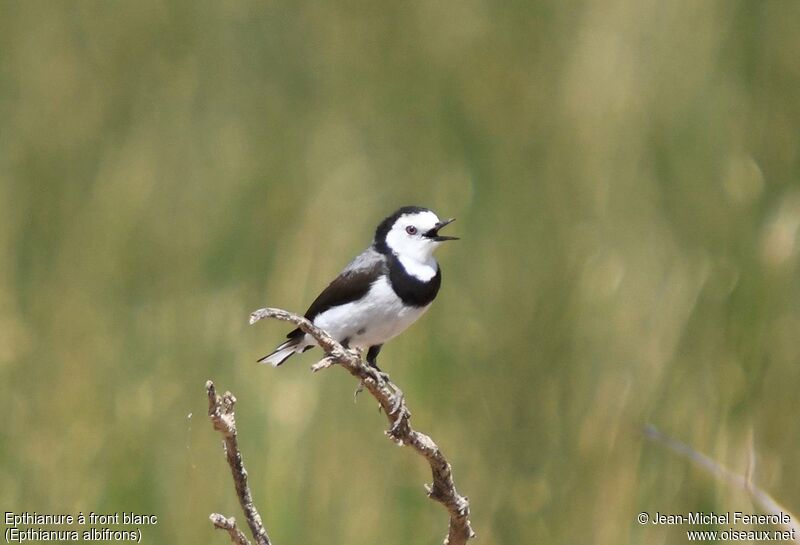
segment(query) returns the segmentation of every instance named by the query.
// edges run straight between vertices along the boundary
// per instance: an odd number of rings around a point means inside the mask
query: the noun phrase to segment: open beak
[[[435,241],[439,241],[458,240],[458,237],[449,236],[445,236],[439,235],[439,230],[456,220],[454,218],[450,218],[445,220],[439,221],[434,227],[424,234],[424,236]]]

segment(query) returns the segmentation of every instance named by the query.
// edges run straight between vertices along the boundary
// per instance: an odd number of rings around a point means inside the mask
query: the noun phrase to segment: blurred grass
[[[382,420],[366,397],[352,405],[352,381],[342,373],[309,374],[310,355],[276,371],[254,365],[285,333],[277,322],[246,327],[247,313],[265,303],[300,311],[349,258],[368,244],[375,223],[401,204],[421,204],[455,217],[462,241],[440,251],[445,283],[440,298],[424,320],[385,348],[384,365],[404,388],[418,427],[434,437],[452,460],[459,488],[473,500],[473,522],[482,543],[637,543],[684,539],[681,528],[641,528],[634,523],[638,511],[752,510],[747,502],[638,434],[647,421],[742,472],[751,431],[758,456],[755,479],[790,508],[800,512],[799,430],[794,423],[800,374],[800,299],[797,234],[800,223],[800,33],[800,6],[787,2],[598,2],[404,2],[399,4],[287,2],[2,2],[0,22],[0,394],[7,415],[0,432],[0,506],[44,512],[131,511],[158,514],[160,524],[144,531],[148,543],[222,543],[205,518],[213,510],[240,515],[218,442],[205,418],[204,380],[236,392],[241,439],[255,494],[276,543],[439,543],[445,514],[422,494],[425,466],[381,437]]]

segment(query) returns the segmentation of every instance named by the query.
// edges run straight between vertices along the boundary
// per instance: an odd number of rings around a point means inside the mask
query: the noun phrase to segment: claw
[[[363,382],[360,382],[353,395],[354,403],[357,402],[357,397],[364,389],[364,387]]]
[[[370,373],[377,383],[380,384],[384,382],[391,382],[388,374],[384,372],[379,368],[374,360],[370,361],[369,355],[366,364],[366,366],[369,370]]]
[[[388,374],[375,368],[376,367],[369,366],[368,368],[373,379],[376,383],[380,385],[390,382]]]

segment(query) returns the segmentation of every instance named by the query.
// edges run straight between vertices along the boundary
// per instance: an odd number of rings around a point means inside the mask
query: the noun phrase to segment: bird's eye
[[[418,232],[416,227],[411,225],[406,227],[406,232],[410,235],[416,235],[417,233]]]

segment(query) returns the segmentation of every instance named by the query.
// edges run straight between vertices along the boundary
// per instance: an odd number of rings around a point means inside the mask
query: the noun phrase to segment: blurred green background
[[[384,419],[367,395],[353,403],[354,380],[338,369],[310,375],[318,350],[277,369],[255,365],[289,330],[278,321],[246,325],[249,311],[267,304],[301,312],[325,284],[368,243],[377,222],[400,205],[419,204],[459,219],[452,229],[462,240],[439,250],[444,279],[439,299],[425,318],[383,350],[382,365],[405,390],[416,427],[432,435],[453,463],[458,488],[471,499],[478,544],[684,542],[684,528],[642,528],[634,522],[637,512],[755,511],[746,499],[640,435],[647,421],[742,473],[755,453],[755,479],[792,510],[800,511],[798,388],[800,384],[800,293],[797,240],[800,216],[800,3],[741,0],[601,1],[207,2],[141,0],[136,2],[1,2],[0,7],[0,400],[0,508],[44,512],[132,511],[159,515],[158,527],[144,529],[144,543],[228,543],[206,520],[211,510],[241,517],[219,442],[206,418],[205,379],[237,394],[241,442],[255,495],[274,543],[440,544],[446,529],[446,512],[424,497],[428,466],[381,435]]]

